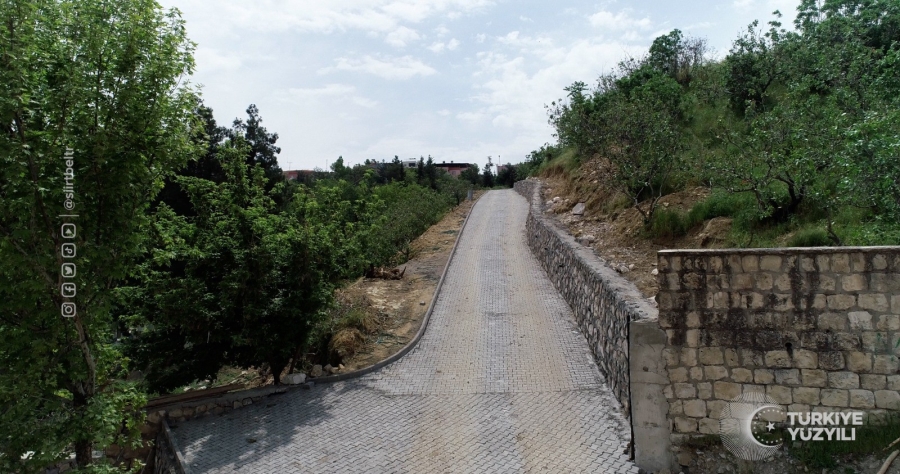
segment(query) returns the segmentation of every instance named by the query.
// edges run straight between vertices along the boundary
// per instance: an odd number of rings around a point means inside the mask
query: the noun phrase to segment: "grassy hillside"
[[[722,60],[709,60],[704,39],[684,37],[678,29],[656,39],[645,58],[623,60],[613,73],[600,76],[592,88],[579,81],[566,88],[567,98],[552,102],[547,110],[558,140],[535,151],[517,168],[517,176],[535,175],[563,179],[558,190],[588,204],[588,208],[605,215],[625,206],[639,213],[644,238],[675,239],[696,231],[707,220],[718,217],[732,219],[727,244],[742,247],[900,244],[900,42],[900,3],[873,1],[827,1],[820,5],[805,1],[799,8],[794,31],[786,31],[778,21],[763,27],[754,22],[734,42],[729,54]],[[697,187],[710,189],[705,198],[682,210],[661,206],[663,196]]]

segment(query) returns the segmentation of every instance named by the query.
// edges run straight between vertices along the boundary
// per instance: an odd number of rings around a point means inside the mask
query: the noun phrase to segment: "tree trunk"
[[[76,463],[79,468],[82,468],[92,464],[92,443],[88,440],[76,441],[75,444]]]
[[[287,373],[292,373],[303,351],[304,345],[298,345],[295,349],[293,357],[291,359],[290,365]]]
[[[277,359],[269,362],[272,372],[274,383],[276,385],[281,385],[281,375],[287,365],[287,360],[283,359]]]
[[[87,439],[76,440],[74,444],[76,459],[76,463],[79,468],[82,468],[92,464],[92,442],[90,438],[90,434],[86,434]],[[83,394],[76,391],[73,395],[73,406],[77,417],[82,417],[87,408],[87,397]]]

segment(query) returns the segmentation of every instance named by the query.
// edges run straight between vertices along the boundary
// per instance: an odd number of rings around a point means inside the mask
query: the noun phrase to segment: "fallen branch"
[[[406,267],[401,270],[399,268],[387,269],[383,267],[370,267],[365,276],[369,278],[377,278],[391,280],[398,280],[402,279],[405,273]]]
[[[891,464],[898,455],[900,451],[895,450],[886,460],[877,474],[886,474]]]
[[[900,442],[900,438],[898,438],[892,442],[885,448],[884,447],[884,451],[886,451],[895,445],[899,442]]]

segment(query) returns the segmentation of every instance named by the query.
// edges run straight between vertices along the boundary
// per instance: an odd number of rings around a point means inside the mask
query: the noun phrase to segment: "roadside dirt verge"
[[[365,340],[355,354],[342,362],[345,367],[340,372],[347,372],[364,368],[384,360],[400,350],[413,338],[419,329],[456,239],[471,208],[484,191],[475,192],[475,201],[465,201],[445,215],[441,221],[431,227],[411,244],[413,258],[398,267],[407,269],[401,280],[362,278],[339,290],[337,297],[357,301],[363,300],[378,314],[379,328],[372,334],[365,336]]]

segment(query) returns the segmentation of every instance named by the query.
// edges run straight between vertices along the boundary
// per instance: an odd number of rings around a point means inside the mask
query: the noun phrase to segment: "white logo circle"
[[[734,455],[745,460],[758,461],[770,458],[783,444],[782,431],[777,426],[785,422],[786,414],[783,408],[762,392],[748,391],[737,397],[728,403],[723,410],[719,426],[720,436],[724,446]]]

